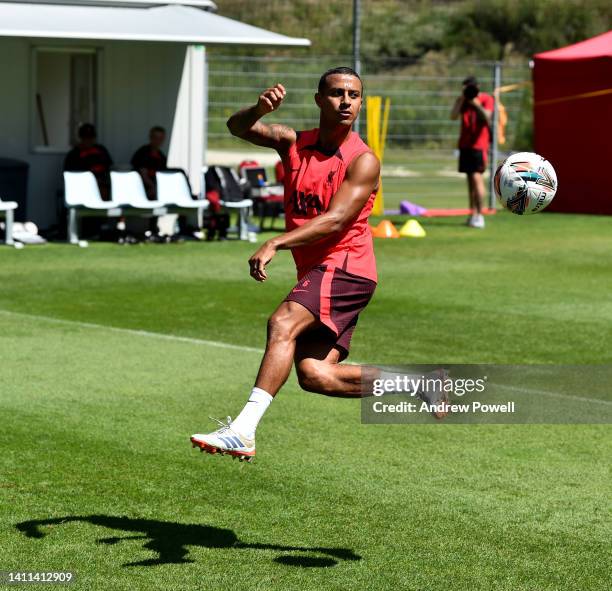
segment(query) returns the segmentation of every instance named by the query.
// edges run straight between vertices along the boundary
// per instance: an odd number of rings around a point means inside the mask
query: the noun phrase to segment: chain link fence
[[[389,97],[391,101],[389,124],[383,169],[385,200],[393,205],[403,198],[418,197],[431,206],[446,205],[449,197],[464,196],[465,186],[458,181],[456,148],[459,134],[459,122],[450,120],[451,107],[462,89],[462,82],[469,74],[477,77],[483,92],[494,93],[494,64],[490,62],[412,62],[395,59],[363,59],[362,72],[365,95]],[[213,54],[209,58],[209,96],[208,147],[213,157],[218,157],[219,151],[232,152],[239,158],[252,147],[228,134],[225,122],[233,112],[255,102],[261,90],[278,82],[287,88],[287,96],[280,110],[267,116],[266,121],[284,123],[296,129],[309,129],[318,125],[318,112],[313,99],[321,73],[330,67],[351,64],[350,57],[308,58],[222,56]],[[501,88],[509,90],[500,94],[508,119],[505,128],[505,142],[499,146],[500,157],[511,151],[529,149],[531,145],[531,74],[527,63],[501,65]],[[359,132],[366,139],[366,105],[364,100]],[[406,179],[410,179],[411,190],[406,194]]]

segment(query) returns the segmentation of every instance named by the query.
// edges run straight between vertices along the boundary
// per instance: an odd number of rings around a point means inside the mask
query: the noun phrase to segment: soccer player
[[[380,162],[351,126],[361,110],[363,89],[360,77],[348,67],[330,69],[322,75],[314,99],[320,111],[319,128],[298,132],[284,125],[262,123],[261,118],[280,107],[286,95],[286,89],[280,83],[264,91],[255,105],[233,114],[227,123],[232,134],[255,144],[275,149],[281,157],[285,171],[284,186],[286,232],[263,243],[249,260],[251,276],[258,282],[268,279],[266,267],[279,250],[291,250],[297,269],[298,282],[269,319],[266,348],[252,392],[244,408],[234,421],[221,422],[218,430],[208,434],[196,434],[191,437],[192,444],[209,453],[224,453],[250,461],[255,454],[255,431],[262,416],[288,377],[294,362],[300,386],[305,390],[330,396],[355,398],[363,395],[363,384],[372,379],[375,368],[340,363],[348,356],[351,338],[360,313],[370,301],[376,287],[377,277],[372,238],[367,221],[379,186]]]

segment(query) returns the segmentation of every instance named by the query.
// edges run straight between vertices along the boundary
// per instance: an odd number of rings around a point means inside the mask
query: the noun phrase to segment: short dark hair
[[[90,123],[85,123],[79,126],[78,133],[78,137],[82,139],[85,138],[92,138],[96,137],[96,130],[94,125]]]
[[[478,82],[476,77],[474,76],[469,76],[463,80],[462,84],[465,85],[469,85],[478,86]]]
[[[328,70],[324,72],[320,78],[318,85],[318,92],[322,93],[325,88],[327,76],[338,74],[343,75],[348,75],[353,76],[360,80],[361,86],[363,91],[363,82],[358,73],[350,67],[343,66],[341,67],[336,67]]]
[[[151,134],[155,132],[159,132],[165,134],[166,134],[166,131],[164,127],[157,125],[151,128],[149,132]]]

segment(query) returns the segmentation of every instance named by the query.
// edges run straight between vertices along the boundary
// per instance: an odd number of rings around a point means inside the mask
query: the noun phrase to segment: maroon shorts
[[[297,284],[284,300],[293,301],[304,306],[324,325],[309,331],[300,336],[298,340],[331,340],[333,344],[340,352],[341,361],[348,356],[351,338],[360,313],[368,304],[376,288],[376,282],[366,278],[349,273],[339,268],[320,265],[310,270]]]

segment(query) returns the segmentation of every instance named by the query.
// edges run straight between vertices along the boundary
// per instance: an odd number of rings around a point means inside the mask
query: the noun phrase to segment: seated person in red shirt
[[[131,162],[133,168],[141,174],[147,195],[150,200],[156,200],[156,172],[167,169],[167,156],[162,152],[161,148],[165,141],[166,135],[165,129],[160,126],[153,126],[149,133],[149,143],[139,148],[132,157]]]
[[[80,126],[78,132],[79,142],[66,156],[64,163],[64,171],[90,171],[95,175],[101,194],[103,200],[110,200],[110,169],[113,163],[110,155],[107,149],[102,145],[96,143],[96,131],[94,125],[86,123]]]
[[[451,119],[461,119],[461,129],[459,141],[459,171],[467,174],[470,207],[473,212],[467,222],[470,227],[483,228],[485,224],[482,210],[485,193],[485,188],[482,174],[485,170],[490,142],[490,127],[494,104],[494,98],[486,93],[480,92],[476,78],[472,76],[463,80],[463,92],[456,100],[451,113]]]

